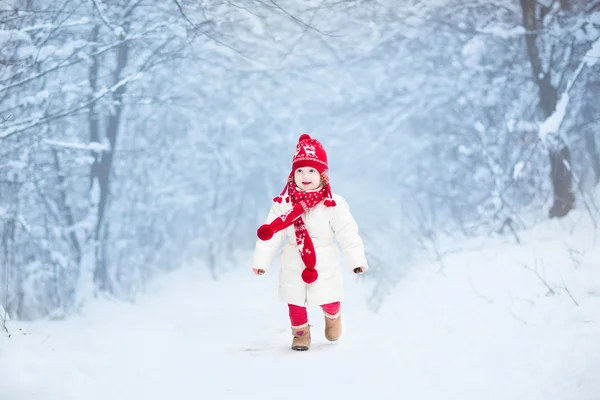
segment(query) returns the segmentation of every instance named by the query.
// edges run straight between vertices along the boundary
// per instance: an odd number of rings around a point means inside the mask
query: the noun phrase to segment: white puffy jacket
[[[284,244],[280,257],[279,298],[287,303],[303,306],[309,306],[320,305],[343,300],[344,295],[339,253],[338,248],[334,241],[334,237],[341,247],[347,267],[352,270],[358,267],[368,268],[362,240],[358,233],[358,227],[349,209],[347,202],[340,196],[334,194],[333,198],[337,205],[333,207],[325,207],[322,202],[306,212],[302,216],[315,248],[316,256],[316,269],[318,273],[318,278],[313,284],[306,284],[301,277],[304,265],[296,245],[294,225],[274,234],[270,240],[266,241],[257,240],[251,268],[267,270],[283,240],[287,237],[288,241]],[[291,203],[274,203],[266,219],[267,224],[291,208]]]

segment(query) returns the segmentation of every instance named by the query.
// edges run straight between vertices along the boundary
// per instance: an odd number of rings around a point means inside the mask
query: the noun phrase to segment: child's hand
[[[266,272],[262,269],[252,269],[255,275],[262,275]]]
[[[365,267],[358,267],[353,270],[353,271],[355,274],[359,274],[363,273],[365,269],[363,268]]]

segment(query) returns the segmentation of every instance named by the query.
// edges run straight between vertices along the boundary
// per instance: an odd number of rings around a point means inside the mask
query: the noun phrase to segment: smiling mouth
[[[305,185],[309,185],[312,183],[310,182],[302,182],[304,186]]]

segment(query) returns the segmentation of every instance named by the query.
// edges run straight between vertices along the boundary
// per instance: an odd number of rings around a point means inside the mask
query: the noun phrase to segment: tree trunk
[[[553,186],[554,203],[549,212],[549,218],[555,217],[560,218],[565,216],[573,209],[575,201],[575,197],[572,190],[572,177],[570,151],[566,145],[561,145],[559,151],[551,150],[549,155],[551,164],[551,179]]]
[[[100,276],[99,269],[102,269],[102,264],[98,261],[102,259],[98,257],[99,237],[100,216],[103,214],[99,209],[101,201],[97,199],[98,195],[95,191],[102,190],[101,180],[102,172],[102,152],[92,151],[91,155],[94,160],[91,167],[90,176],[91,206],[94,207],[97,214],[96,227],[93,239],[94,240],[95,262],[93,278],[97,288],[102,290],[106,288],[104,281]],[[94,102],[89,106],[88,115],[90,138],[90,143],[101,143],[100,134],[99,116],[96,107],[96,103]],[[91,64],[89,68],[88,76],[90,88],[90,100],[97,93],[98,83],[99,59],[93,55]],[[97,41],[100,27],[97,23],[93,28],[90,40],[92,44]],[[92,52],[96,51],[96,46],[92,45]]]
[[[600,181],[600,155],[598,152],[597,146],[595,138],[594,128],[595,122],[591,122],[585,125],[583,129],[585,130],[584,137],[586,145],[586,149],[594,172],[594,182],[596,186]],[[588,102],[583,106],[582,115],[584,121],[593,121],[594,117],[594,109]]]
[[[99,194],[97,209],[97,221],[95,230],[96,250],[94,277],[94,282],[99,290],[111,292],[113,289],[108,270],[107,244],[109,239],[108,222],[106,216],[110,200],[110,179],[120,123],[123,110],[123,104],[122,100],[126,89],[126,84],[114,91],[112,98],[112,111],[108,119],[106,130],[106,136],[109,146],[109,150],[103,151],[92,167],[92,175],[98,184]],[[129,45],[126,41],[122,40],[117,49],[117,56],[115,70],[113,76],[113,85],[120,81],[122,73],[128,62]]]
[[[59,195],[58,206],[61,213],[61,217],[65,218],[66,225],[70,228],[75,225],[75,220],[70,205],[69,207],[68,198],[65,185],[67,184],[62,169],[57,151],[53,149],[52,153],[55,167],[57,174],[57,182]],[[80,265],[82,256],[80,243],[75,231],[71,230],[68,234],[69,243],[75,255],[75,260],[78,266]]]
[[[5,294],[0,301],[6,311],[11,317],[16,318],[20,309],[20,300],[14,301],[13,298],[20,298],[14,293],[10,294],[11,285],[11,281],[21,282],[19,278],[21,271],[17,268],[15,260],[15,219],[11,217],[2,221],[2,235],[0,243],[2,251],[2,280],[3,286],[0,292]],[[13,291],[21,291],[21,284],[12,286]],[[11,266],[14,273],[18,275],[15,279],[11,279]]]
[[[3,274],[3,291],[6,297],[2,299],[5,309],[11,318],[16,319],[22,317],[25,313],[24,303],[25,299],[24,286],[26,270],[23,267],[23,256],[19,257],[19,250],[18,216],[21,211],[20,206],[20,194],[21,182],[17,175],[8,178],[5,185],[4,199],[8,200],[8,204],[12,205],[8,218],[3,218],[2,231],[1,246],[3,254],[0,260],[5,260]]]
[[[588,152],[594,173],[594,182],[596,186],[600,181],[600,156],[598,152],[593,130],[588,130],[585,135],[586,148]]]
[[[538,86],[540,114],[541,120],[545,120],[553,114],[556,108],[558,96],[557,88],[552,85],[550,70],[544,72],[537,42],[538,30],[541,26],[538,20],[537,9],[537,2],[533,0],[520,0],[523,13],[523,24],[527,31],[526,38],[527,51],[530,61],[534,80]],[[565,141],[558,137],[549,146],[549,154],[551,171],[550,176],[553,189],[553,204],[549,212],[549,217],[564,217],[574,208],[575,200],[572,187],[572,176],[570,151]]]

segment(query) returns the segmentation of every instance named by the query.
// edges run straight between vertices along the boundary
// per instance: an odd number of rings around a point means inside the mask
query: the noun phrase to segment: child
[[[343,298],[343,282],[339,262],[339,252],[334,242],[334,238],[340,243],[347,264],[354,273],[360,274],[368,268],[362,241],[358,233],[358,228],[346,202],[342,197],[332,194],[328,176],[327,155],[320,142],[303,133],[299,139],[292,161],[292,170],[282,193],[275,199],[265,223],[257,231],[258,238],[251,267],[256,275],[263,275],[271,263],[275,253],[286,236],[290,239],[283,247],[280,258],[279,298],[288,303],[290,321],[293,336],[292,349],[299,351],[309,350],[311,341],[306,306],[320,305],[325,315],[325,337],[332,342],[340,338],[342,332],[341,317],[341,302]]]

